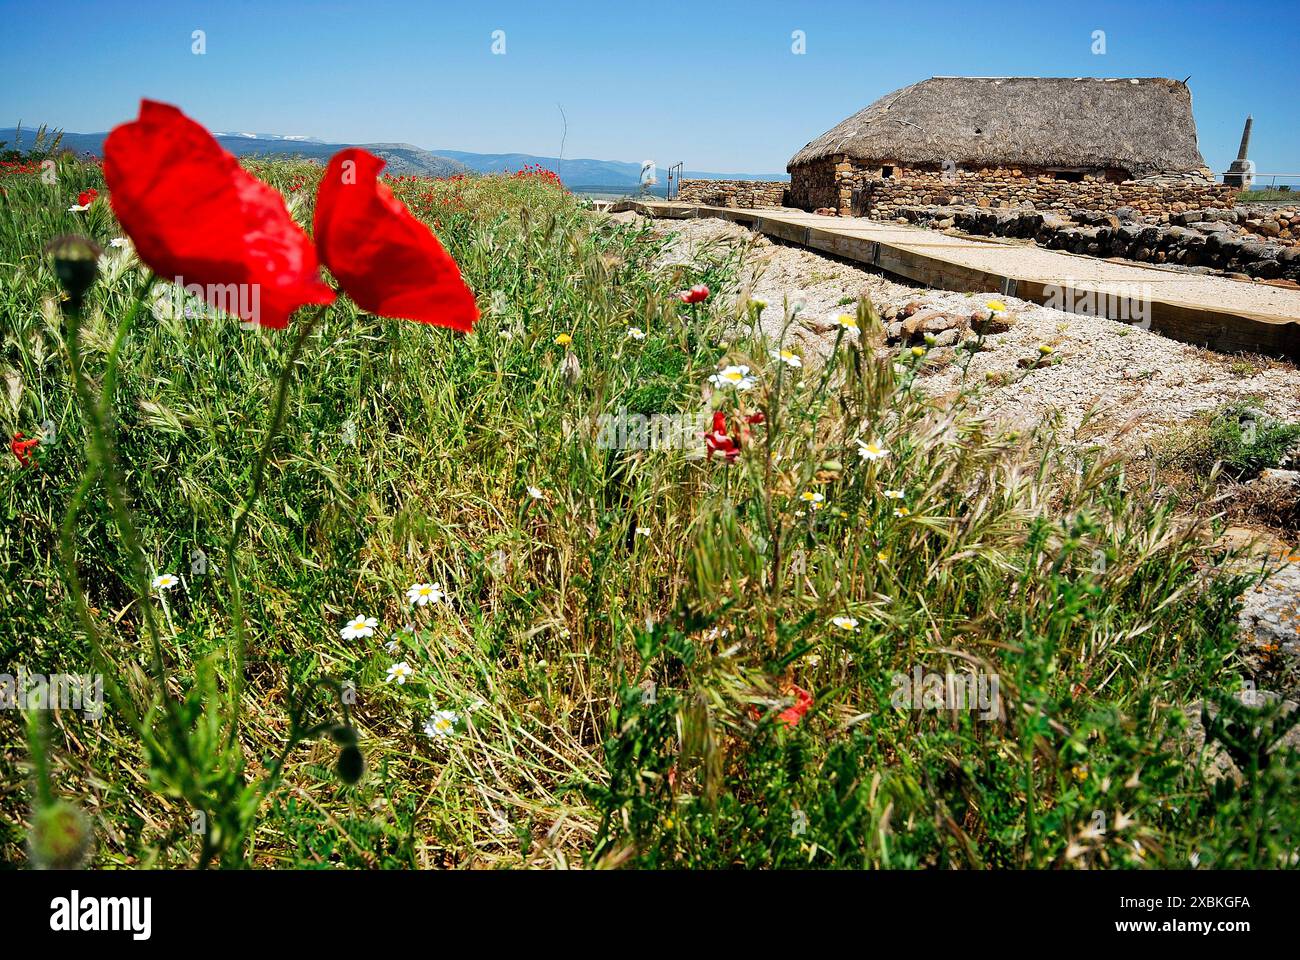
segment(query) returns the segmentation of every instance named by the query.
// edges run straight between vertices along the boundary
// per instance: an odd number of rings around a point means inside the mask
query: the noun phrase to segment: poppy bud
[[[359,782],[364,772],[364,758],[358,746],[354,743],[345,745],[341,750],[336,765],[336,771],[340,779],[351,786]]]
[[[329,735],[335,744],[342,746],[355,746],[358,740],[357,733],[354,727],[344,724],[339,724],[329,729]]]
[[[97,279],[98,259],[102,252],[101,248],[90,239],[79,235],[65,234],[52,239],[44,249],[52,257],[56,276],[67,294],[73,310],[80,311],[87,293]]]
[[[91,849],[92,832],[89,821],[78,807],[66,801],[59,800],[49,805],[40,807],[35,811],[29,837],[29,849],[33,863],[40,869],[76,869],[84,866]]]

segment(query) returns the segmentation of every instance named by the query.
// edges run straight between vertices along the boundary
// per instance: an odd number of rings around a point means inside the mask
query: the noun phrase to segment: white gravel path
[[[1227,356],[1189,346],[1125,323],[1052,309],[1010,297],[998,297],[1017,321],[1011,331],[986,337],[987,350],[978,353],[968,365],[965,382],[980,385],[979,409],[1022,426],[1059,413],[1067,440],[1095,404],[1096,409],[1087,429],[1089,443],[1122,433],[1128,442],[1147,438],[1232,400],[1247,400],[1272,415],[1300,421],[1300,371],[1287,362]],[[802,248],[776,244],[736,224],[717,219],[651,220],[654,230],[674,236],[663,257],[664,265],[691,262],[715,244],[750,244],[742,290],[723,293],[768,300],[760,321],[764,331],[775,339],[783,323],[783,303],[802,303],[798,322],[790,327],[785,343],[815,365],[828,352],[835,336],[830,326],[839,314],[853,309],[842,301],[865,295],[881,310],[916,302],[925,310],[941,310],[968,315],[995,297],[933,290],[899,282]],[[945,350],[936,350],[935,373],[922,378],[926,390],[941,396],[963,386],[959,363],[943,364]],[[1017,366],[1021,358],[1038,357],[1041,344],[1052,345],[1058,364],[1028,371]]]

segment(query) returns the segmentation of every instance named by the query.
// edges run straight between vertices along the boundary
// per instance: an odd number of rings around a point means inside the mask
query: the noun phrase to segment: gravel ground
[[[1089,443],[1123,435],[1126,443],[1139,442],[1236,398],[1250,401],[1270,415],[1300,420],[1300,372],[1289,363],[1223,355],[1185,345],[1130,324],[1051,309],[1011,297],[999,297],[1017,322],[1009,332],[989,336],[965,372],[965,383],[981,385],[977,407],[983,412],[1025,426],[1057,413],[1068,438],[1095,406],[1088,428]],[[715,244],[752,244],[740,293],[769,302],[760,319],[763,332],[774,340],[781,334],[785,304],[802,303],[798,321],[787,331],[786,344],[815,366],[829,353],[835,335],[832,325],[839,314],[854,309],[842,302],[865,295],[882,311],[915,302],[923,309],[968,314],[983,307],[994,295],[937,291],[901,282],[801,248],[777,244],[738,225],[717,219],[652,220],[654,230],[675,236],[663,256],[664,266],[691,261]],[[962,387],[963,375],[950,350],[934,350],[933,373],[922,379],[926,390],[937,396]],[[1058,363],[1029,371],[1018,366],[1020,359],[1036,358],[1041,344],[1051,345]]]

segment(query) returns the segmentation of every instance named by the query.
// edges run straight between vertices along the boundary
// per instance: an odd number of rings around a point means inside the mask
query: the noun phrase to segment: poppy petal
[[[317,258],[310,240],[292,219],[279,192],[251,175],[204,128],[173,106],[144,99],[138,119],[116,127],[104,142],[104,172],[112,207],[141,260],[162,278],[202,287],[204,299],[213,306],[268,327],[284,328],[292,311],[305,304],[328,304],[336,297],[320,277]]]
[[[811,693],[795,685],[790,686],[795,696],[796,703],[778,714],[777,720],[787,726],[795,726],[814,704],[814,699]]]
[[[469,332],[479,317],[473,294],[465,284],[456,263],[425,224],[412,215],[377,176],[386,162],[360,148],[348,148],[333,156],[319,187],[313,228],[319,255],[346,293],[364,310],[377,315],[407,319]]]

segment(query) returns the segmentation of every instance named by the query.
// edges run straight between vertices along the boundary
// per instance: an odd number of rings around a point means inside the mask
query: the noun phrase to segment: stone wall
[[[1012,167],[946,171],[935,167],[861,167],[840,155],[802,166],[793,172],[790,196],[792,205],[811,210],[827,206],[842,215],[857,215],[880,219],[895,219],[901,207],[971,205],[982,207],[1020,207],[1048,211],[1080,209],[1109,211],[1128,206],[1142,215],[1163,216],[1198,208],[1231,206],[1233,190],[1206,177],[1177,175],[1133,181],[1124,179],[1121,171],[1054,171]]]
[[[1292,237],[1289,228],[1266,240],[1252,231],[1248,212],[1224,208],[1190,210],[1168,216],[1168,223],[1121,208],[1122,214],[1075,210],[1066,215],[1020,208],[995,209],[972,206],[920,206],[900,209],[899,219],[951,233],[1027,238],[1048,249],[1176,266],[1197,273],[1221,272],[1254,279],[1300,281],[1300,237]]]
[[[775,182],[763,181],[683,179],[679,184],[678,200],[714,206],[737,208],[767,208],[784,206],[788,183],[781,181]]]
[[[792,172],[787,198],[787,202],[791,206],[810,211],[825,208],[840,211],[845,215],[849,214],[852,191],[852,165],[838,157],[830,157],[802,165]]]

